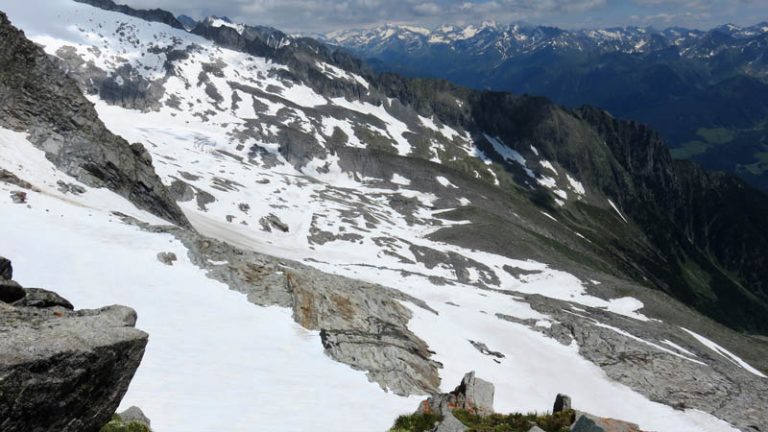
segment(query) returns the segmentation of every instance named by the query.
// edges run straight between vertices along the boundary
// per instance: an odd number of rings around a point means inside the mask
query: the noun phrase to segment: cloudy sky
[[[679,26],[707,28],[728,22],[741,25],[768,21],[768,0],[430,0],[424,1],[406,0],[117,0],[132,6],[146,8],[159,7],[198,18],[209,15],[226,15],[236,21],[251,24],[270,25],[289,32],[326,32],[344,29],[369,27],[385,23],[404,23],[431,26],[446,23],[462,24],[479,22],[490,19],[503,23],[518,21],[567,27],[599,27],[621,25],[653,25],[658,27]]]

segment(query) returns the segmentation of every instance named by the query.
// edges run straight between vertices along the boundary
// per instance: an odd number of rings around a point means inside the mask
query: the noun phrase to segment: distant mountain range
[[[693,159],[710,169],[733,172],[765,191],[768,187],[768,22],[743,27],[727,24],[707,31],[676,28],[661,30],[637,27],[584,30],[566,30],[547,26],[503,25],[487,22],[481,25],[457,26],[447,25],[432,29],[409,26],[389,25],[373,29],[338,32],[326,35],[325,42],[343,46],[367,60],[376,70],[396,72],[412,76],[443,78],[470,87],[547,96],[559,103],[574,107],[585,104],[596,105],[620,117],[647,123],[661,132],[676,158]]]

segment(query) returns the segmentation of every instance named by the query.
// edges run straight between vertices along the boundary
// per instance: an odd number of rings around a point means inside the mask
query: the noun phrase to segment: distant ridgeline
[[[572,31],[540,26],[500,25],[487,23],[482,26],[446,26],[433,30],[402,26],[389,26],[371,30],[342,32],[328,35],[326,41],[342,46],[367,59],[378,70],[397,72],[412,76],[443,78],[464,86],[546,96],[559,103],[574,107],[586,104],[598,106],[619,117],[647,123],[663,135],[675,158],[695,160],[708,169],[733,172],[760,189],[768,190],[768,33],[768,22],[746,27],[726,25],[707,31],[672,28],[660,31],[635,27]]]

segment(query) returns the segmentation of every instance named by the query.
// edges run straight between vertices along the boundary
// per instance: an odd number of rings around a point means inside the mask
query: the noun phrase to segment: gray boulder
[[[118,413],[118,415],[124,423],[136,422],[142,424],[150,428],[151,424],[150,419],[145,415],[141,409],[135,406],[131,406],[131,407],[121,413]]]
[[[450,393],[434,395],[422,403],[417,411],[420,413],[434,413],[443,416],[447,416],[453,409],[462,409],[480,415],[488,415],[493,413],[494,387],[492,383],[486,381],[476,377],[474,372],[469,372],[463,378],[461,384]]]
[[[74,306],[70,302],[54,292],[38,288],[24,288],[26,295],[19,300],[13,303],[14,306],[23,307],[45,308],[60,307],[70,310],[74,310]]]
[[[584,413],[580,413],[571,428],[571,432],[641,432],[638,425],[618,420],[598,417]]]
[[[447,412],[444,416],[443,420],[437,425],[433,432],[465,432],[468,428],[462,423],[451,413]]]
[[[21,299],[25,296],[25,291],[19,284],[14,281],[10,280],[0,280],[0,302],[12,303]]]
[[[13,276],[13,271],[11,261],[5,258],[0,256],[0,280],[11,280]]]
[[[60,308],[48,309],[21,307],[0,303],[0,382],[0,429],[4,432],[98,432],[110,419],[123,397],[143,355],[148,335],[134,328],[136,313],[127,307],[113,306],[96,310],[72,311]]]
[[[176,253],[168,252],[161,252],[157,254],[157,259],[162,263],[166,265],[172,266],[174,262],[178,260],[178,257],[174,254]]]

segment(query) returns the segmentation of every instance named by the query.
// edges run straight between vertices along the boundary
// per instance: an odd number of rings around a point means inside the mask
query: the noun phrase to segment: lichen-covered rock
[[[0,302],[0,410],[0,429],[4,432],[96,432],[107,423],[119,404],[142,358],[148,337],[146,333],[135,329],[136,314],[131,308],[112,306],[95,310],[71,311],[58,307],[51,309],[13,306]]]
[[[463,410],[480,415],[488,415],[493,414],[494,389],[494,385],[491,383],[476,377],[474,372],[469,372],[464,377],[460,385],[455,388],[452,392],[435,395],[422,402],[417,411],[419,413],[433,413],[438,415],[445,416],[454,410],[458,409]]]

